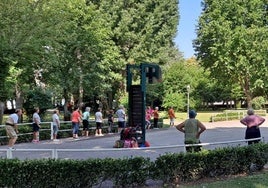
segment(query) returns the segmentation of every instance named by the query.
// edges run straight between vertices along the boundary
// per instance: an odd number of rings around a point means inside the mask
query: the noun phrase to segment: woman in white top
[[[103,136],[102,131],[102,127],[103,119],[101,110],[103,109],[99,108],[98,109],[98,110],[95,114],[96,129],[95,136]]]

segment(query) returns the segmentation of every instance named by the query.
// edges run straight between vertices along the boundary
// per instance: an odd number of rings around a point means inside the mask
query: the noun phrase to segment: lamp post
[[[187,90],[187,116],[189,119],[189,107],[190,103],[189,99],[190,85],[188,85],[186,86]]]

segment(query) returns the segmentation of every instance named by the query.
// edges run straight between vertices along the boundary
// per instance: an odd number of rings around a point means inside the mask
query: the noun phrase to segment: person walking
[[[32,142],[35,143],[39,143],[40,139],[39,141],[39,130],[41,127],[40,122],[41,124],[41,119],[39,115],[40,110],[37,106],[37,108],[35,108],[35,111],[33,115],[33,124],[32,122],[33,130],[33,138]]]
[[[102,131],[103,118],[101,110],[103,109],[99,108],[97,109],[99,110],[95,113],[95,117],[96,127],[95,136],[103,136]]]
[[[189,113],[189,119],[188,119],[181,123],[176,126],[176,129],[184,133],[184,143],[187,144],[199,144],[200,142],[200,136],[206,129],[206,128],[199,120],[195,119],[195,118],[197,114],[194,110],[190,110]],[[189,152],[196,152],[201,151],[201,146],[186,146],[186,151]]]
[[[159,115],[159,110],[158,112],[159,108],[157,107],[155,107],[155,110],[153,112],[154,126],[154,129],[158,129],[158,125]]]
[[[85,111],[82,116],[83,130],[83,136],[84,136],[88,137],[89,135],[89,125],[90,111],[90,107],[86,107]]]
[[[126,119],[126,114],[124,108],[124,106],[122,105],[120,105],[118,110],[116,111],[116,115],[118,119],[118,132],[121,133],[122,129],[124,129],[126,126],[126,121],[125,123]]]
[[[53,141],[58,141],[57,136],[58,131],[60,127],[59,112],[59,110],[54,110],[54,112],[52,116],[53,126]]]
[[[248,109],[247,114],[247,115],[249,115],[239,121],[244,125],[247,126],[245,134],[245,139],[261,138],[261,134],[260,131],[259,126],[264,123],[265,119],[264,118],[254,114],[254,111],[252,108]],[[260,139],[256,140],[250,141],[248,141],[248,145],[249,145],[260,142]]]
[[[81,116],[78,105],[77,108],[76,106],[71,116],[72,125],[73,131],[73,139],[78,139],[79,126],[81,121]]]
[[[14,149],[14,145],[18,137],[17,135],[18,133],[18,125],[17,125],[20,118],[22,114],[22,110],[21,109],[17,109],[15,112],[10,115],[5,123],[5,127],[7,135],[9,139],[8,144],[8,148],[10,149]]]
[[[168,111],[168,115],[170,120],[170,127],[174,127],[175,117],[176,119],[175,114],[173,107],[171,106]]]

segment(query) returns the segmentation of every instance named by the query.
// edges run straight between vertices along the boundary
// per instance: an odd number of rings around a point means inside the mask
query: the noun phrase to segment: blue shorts
[[[125,121],[118,121],[118,127],[121,128],[125,128]]]
[[[53,134],[57,134],[58,132],[58,126],[57,125],[53,125]]]

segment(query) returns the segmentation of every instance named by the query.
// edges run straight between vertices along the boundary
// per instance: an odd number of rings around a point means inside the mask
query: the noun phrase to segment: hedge
[[[56,187],[61,188],[90,187],[100,185],[107,180],[111,181],[114,187],[137,187],[144,186],[149,179],[158,180],[162,180],[165,185],[171,186],[180,182],[187,182],[196,180],[207,177],[218,177],[228,175],[233,175],[243,173],[249,173],[253,163],[260,171],[268,161],[268,144],[262,143],[253,145],[240,147],[231,147],[215,149],[210,151],[206,150],[196,153],[171,153],[160,156],[153,162],[148,158],[137,157],[120,159],[115,159],[111,158],[101,159],[74,160],[54,159],[27,160],[9,159],[0,159],[0,187]]]

